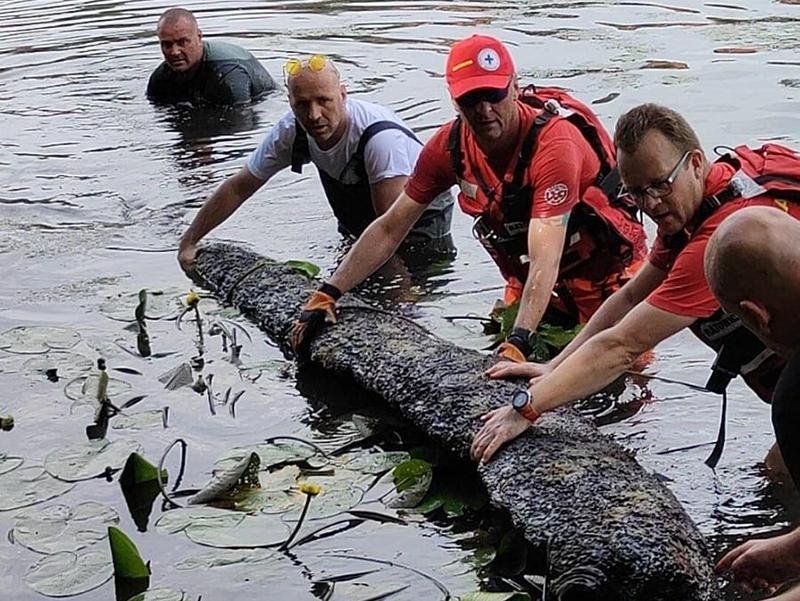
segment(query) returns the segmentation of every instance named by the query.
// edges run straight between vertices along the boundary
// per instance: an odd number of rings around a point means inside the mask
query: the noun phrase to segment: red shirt
[[[725,218],[738,209],[748,206],[776,206],[787,212],[795,218],[800,219],[800,205],[772,199],[769,195],[762,195],[748,200],[741,199],[725,203],[714,211],[691,235],[689,242],[682,249],[676,250],[669,249],[661,236],[657,237],[648,258],[649,262],[663,271],[668,271],[667,277],[646,299],[650,305],[677,315],[698,318],[707,318],[721,307],[708,286],[704,272],[704,257],[706,246],[712,234]],[[731,165],[723,163],[714,163],[705,182],[704,196],[708,196],[719,192],[726,186],[735,169]]]
[[[414,171],[405,186],[406,194],[419,203],[428,204],[439,194],[456,184],[460,187],[459,204],[466,213],[476,215],[485,211],[486,199],[478,187],[481,179],[498,199],[504,181],[512,181],[522,142],[539,111],[518,101],[520,116],[520,135],[514,156],[501,179],[490,166],[469,127],[462,126],[461,143],[465,166],[464,179],[457,183],[447,144],[454,121],[443,125],[425,145],[418,158]],[[532,184],[534,192],[530,218],[541,218],[561,215],[569,212],[595,182],[600,168],[600,163],[593,149],[576,127],[565,119],[552,119],[540,132],[536,151],[526,172],[525,183]]]

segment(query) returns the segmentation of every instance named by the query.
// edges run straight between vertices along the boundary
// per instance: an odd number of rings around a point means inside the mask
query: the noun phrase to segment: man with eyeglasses
[[[170,8],[162,14],[157,24],[157,34],[164,60],[151,75],[147,88],[147,97],[156,103],[198,106],[231,106],[247,104],[258,101],[276,88],[275,82],[258,60],[248,51],[235,44],[219,41],[204,41],[195,16],[188,10],[181,8]]]
[[[453,45],[446,62],[446,83],[458,110],[459,118],[442,126],[425,146],[412,176],[390,210],[369,227],[327,283],[310,297],[293,329],[290,342],[298,350],[326,323],[335,322],[335,304],[341,294],[360,283],[389,258],[407,230],[441,193],[458,184],[460,208],[475,219],[473,231],[499,267],[506,281],[505,303],[520,302],[513,331],[499,347],[499,358],[520,362],[530,355],[536,343],[535,332],[545,313],[570,326],[586,321],[605,299],[629,279],[646,252],[644,230],[626,209],[613,203],[617,183],[612,140],[589,109],[562,92],[552,94],[574,103],[581,110],[565,111],[552,101],[537,108],[528,104],[518,86],[513,61],[506,47],[496,38],[476,34]]]
[[[740,374],[761,399],[769,401],[785,362],[742,324],[739,318],[724,312],[708,285],[703,269],[704,251],[711,235],[725,218],[741,208],[754,205],[778,207],[798,215],[800,208],[784,198],[800,199],[800,181],[787,184],[784,171],[800,174],[800,157],[792,150],[771,144],[755,151],[742,146],[712,164],[708,161],[692,128],[678,112],[655,104],[644,104],[630,110],[618,120],[615,135],[620,172],[628,193],[658,225],[658,235],[647,261],[633,279],[607,300],[576,338],[550,363],[495,366],[489,370],[490,377],[531,377],[530,387],[517,393],[512,406],[497,409],[483,416],[484,425],[473,440],[472,457],[486,463],[503,444],[523,433],[545,412],[597,392],[631,368],[638,357],[662,341],[687,327],[718,354],[707,389],[722,393],[730,379]]]
[[[316,166],[327,198],[337,220],[339,232],[356,239],[376,218],[389,210],[410,175],[422,147],[421,143],[394,112],[382,106],[349,97],[334,63],[323,55],[314,55],[307,60],[291,59],[284,65],[290,109],[271,129],[238,173],[225,180],[202,207],[180,241],[178,259],[183,269],[189,271],[194,264],[198,243],[205,235],[224,221],[242,204],[278,172],[288,167],[299,174],[309,161]],[[449,250],[449,233],[454,201],[449,191],[444,191],[424,210],[417,214],[398,242],[406,238],[420,246],[432,241]]]

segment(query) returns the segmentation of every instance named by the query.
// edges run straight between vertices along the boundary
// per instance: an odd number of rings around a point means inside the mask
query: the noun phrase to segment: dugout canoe
[[[535,427],[502,449],[490,463],[477,469],[493,505],[505,510],[531,543],[549,547],[550,598],[565,601],[585,600],[709,601],[721,598],[708,549],[701,534],[670,491],[637,463],[631,454],[573,410],[568,408],[544,415]],[[481,353],[449,343],[405,318],[372,310],[351,294],[340,300],[339,323],[323,332],[310,344],[308,360],[321,368],[349,378],[380,397],[441,446],[462,457],[467,457],[472,438],[480,426],[479,415],[507,403],[516,384],[489,380],[481,375],[492,359]],[[286,334],[301,305],[317,284],[291,268],[236,245],[214,244],[200,249],[193,278],[221,299],[233,304],[261,327],[284,351],[288,350]]]

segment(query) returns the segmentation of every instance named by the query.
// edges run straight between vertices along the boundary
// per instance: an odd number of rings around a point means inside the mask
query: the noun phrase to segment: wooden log
[[[477,468],[493,505],[505,510],[531,543],[549,547],[550,598],[562,601],[591,600],[706,601],[720,598],[705,541],[672,493],[652,475],[640,467],[631,454],[569,407],[544,415],[534,428],[504,447],[489,464]],[[309,346],[307,361],[350,379],[379,396],[440,445],[465,459],[483,412],[506,404],[519,384],[489,380],[481,374],[493,359],[443,340],[404,317],[371,308],[350,294],[339,300],[339,323],[323,331]],[[214,244],[200,250],[194,278],[220,298],[240,308],[288,353],[286,334],[308,294],[318,285],[293,269],[234,245]]]

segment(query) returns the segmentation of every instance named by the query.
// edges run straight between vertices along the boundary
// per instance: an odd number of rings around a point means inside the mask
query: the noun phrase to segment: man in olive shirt
[[[237,45],[218,41],[204,41],[194,15],[186,9],[173,8],[166,11],[159,19],[157,31],[164,60],[151,75],[147,89],[147,97],[154,102],[169,104],[189,104],[193,106],[224,106],[248,104],[257,101],[276,88],[274,80],[253,55]]]

